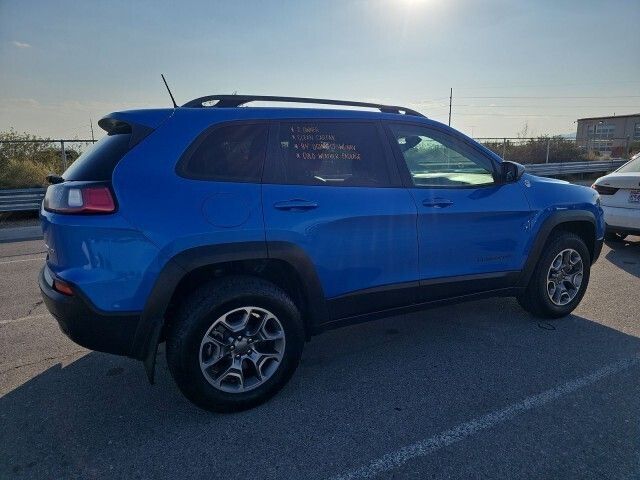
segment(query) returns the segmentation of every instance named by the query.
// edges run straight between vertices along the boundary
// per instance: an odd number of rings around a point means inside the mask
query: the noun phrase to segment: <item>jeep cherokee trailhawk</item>
[[[305,341],[313,335],[337,326],[449,302],[492,296],[515,296],[524,308],[538,317],[553,318],[569,314],[581,300],[588,285],[590,268],[601,251],[605,224],[596,190],[526,173],[521,165],[504,160],[463,134],[404,107],[303,98],[220,95],[198,98],[178,108],[116,112],[98,122],[107,135],[73,163],[61,177],[52,176],[40,214],[48,253],[39,281],[45,303],[65,334],[83,347],[142,360],[152,382],[158,343],[165,341],[168,367],[180,390],[199,407],[219,411],[242,410],[265,401],[283,387],[298,365]],[[255,101],[340,105],[359,109],[241,107]]]

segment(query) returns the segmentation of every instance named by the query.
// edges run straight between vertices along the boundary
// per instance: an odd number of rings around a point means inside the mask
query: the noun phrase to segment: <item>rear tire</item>
[[[523,308],[535,316],[548,319],[559,318],[567,315],[575,309],[583,297],[589,282],[591,259],[588,248],[582,238],[570,232],[558,232],[549,239],[539,259],[525,292],[518,297],[518,301]]]
[[[170,372],[182,393],[192,402],[203,409],[220,412],[241,411],[261,404],[277,393],[288,381],[298,365],[302,353],[305,335],[300,314],[295,304],[284,291],[263,279],[247,276],[234,276],[211,281],[189,295],[179,309],[169,328],[167,339],[167,360]]]

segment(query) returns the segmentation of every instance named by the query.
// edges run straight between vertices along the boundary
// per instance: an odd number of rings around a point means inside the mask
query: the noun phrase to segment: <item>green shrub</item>
[[[61,147],[59,143],[51,142],[32,142],[36,140],[49,140],[25,133],[19,133],[13,130],[6,132],[0,132],[0,140],[7,143],[0,143],[0,188],[8,189],[13,188],[26,188],[46,186],[46,176],[52,173],[61,174],[64,169]],[[66,149],[67,165],[72,163],[79,155],[77,151]]]
[[[483,142],[485,146],[506,159],[518,162],[524,164],[541,163],[545,163],[547,156],[547,145],[549,142],[549,162],[585,161],[589,159],[585,150],[577,146],[575,140],[570,140],[560,136],[546,137],[548,136],[541,136],[536,138],[522,139],[510,139],[505,142],[499,141]]]

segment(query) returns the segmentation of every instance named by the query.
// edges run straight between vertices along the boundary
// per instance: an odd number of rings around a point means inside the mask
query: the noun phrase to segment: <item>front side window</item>
[[[420,187],[462,187],[488,185],[494,183],[492,165],[490,160],[474,150],[463,142],[452,137],[424,127],[409,125],[402,125],[396,124],[391,126],[391,130],[405,161],[414,185]]]
[[[329,122],[289,122],[281,124],[275,157],[276,183],[328,186],[387,186],[389,181],[385,158],[377,128],[374,124]]]
[[[187,150],[177,167],[178,174],[188,178],[216,181],[245,182],[260,182],[267,144],[268,130],[267,125],[249,124],[239,124],[218,127],[200,136]]]

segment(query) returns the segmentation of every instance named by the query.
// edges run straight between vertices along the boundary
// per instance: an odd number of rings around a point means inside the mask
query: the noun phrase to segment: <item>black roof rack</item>
[[[390,113],[410,115],[424,117],[421,113],[405,107],[362,102],[298,97],[263,96],[253,95],[211,95],[198,98],[185,103],[182,107],[193,108],[213,107],[216,108],[232,108],[241,106],[251,102],[258,101],[297,103],[332,105],[364,107],[379,109],[382,113]],[[203,104],[215,101],[218,102],[209,106]]]

